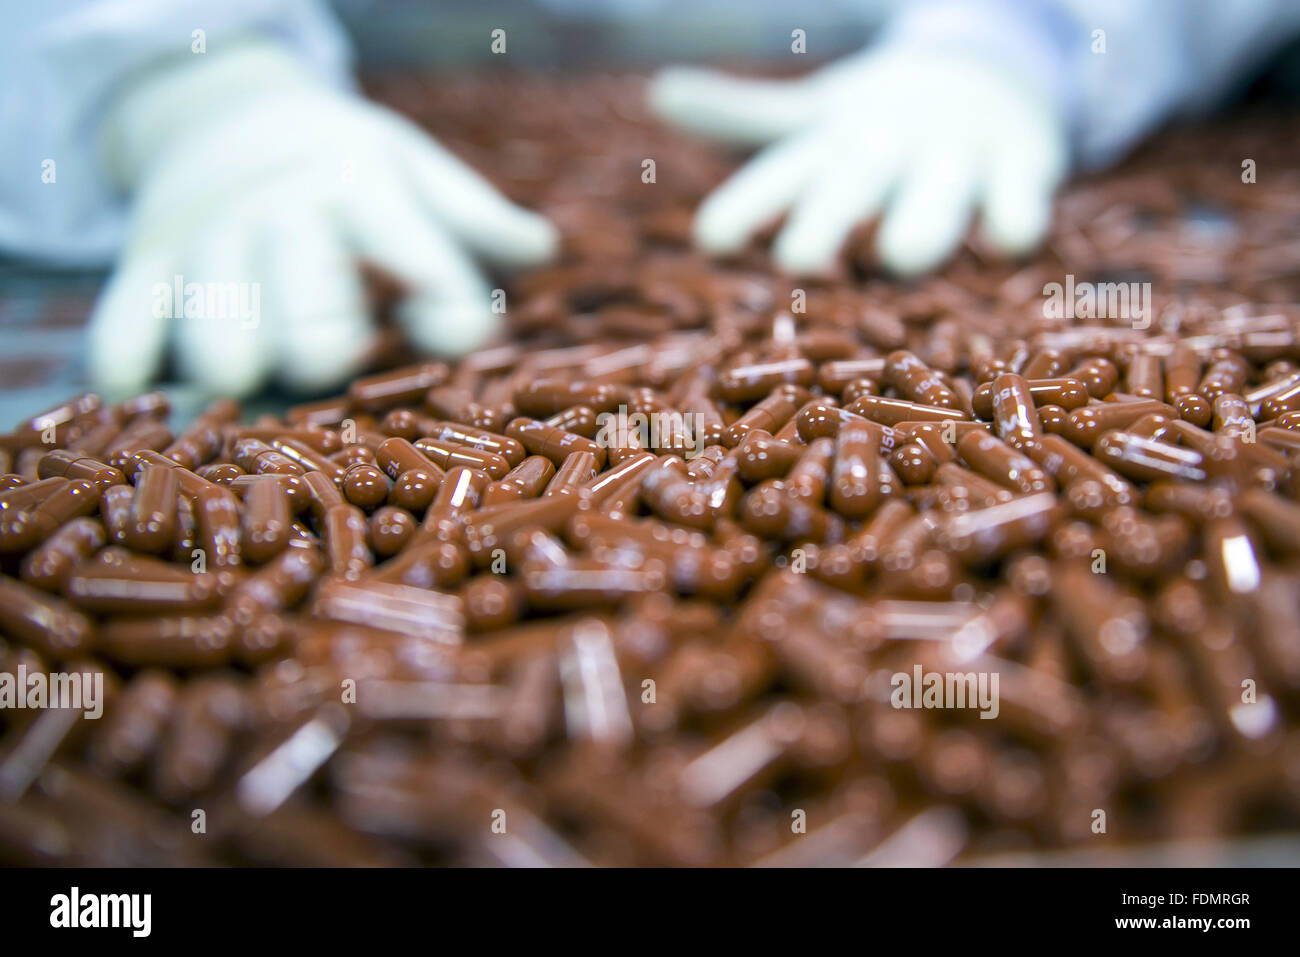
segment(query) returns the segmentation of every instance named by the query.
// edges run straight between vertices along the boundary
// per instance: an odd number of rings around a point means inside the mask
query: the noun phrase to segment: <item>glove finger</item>
[[[691,133],[722,142],[748,146],[760,145],[791,134],[806,125],[810,118],[807,90],[801,81],[776,81],[739,78],[718,72],[688,67],[670,67],[659,72],[648,84],[647,99],[652,112],[661,119]]]
[[[703,251],[714,254],[729,254],[742,249],[754,233],[790,206],[805,188],[827,155],[825,137],[804,136],[774,144],[761,152],[706,199],[697,212],[693,227],[694,241]]]
[[[276,319],[272,331],[278,362],[277,376],[288,388],[302,392],[318,392],[340,384],[362,369],[373,336],[364,289],[356,264],[333,225],[318,213],[300,208],[274,215],[262,243],[263,259],[266,263],[266,309]]]
[[[398,161],[415,194],[444,227],[476,254],[496,265],[511,269],[544,264],[554,259],[559,249],[560,240],[557,228],[545,217],[511,203],[479,174],[419,130],[398,124]]]
[[[981,229],[994,246],[1011,255],[1021,255],[1032,251],[1042,240],[1050,226],[1053,195],[1064,176],[1066,165],[1064,151],[1049,137],[1023,137],[1003,141],[994,147],[988,162]]]
[[[95,388],[113,399],[140,392],[159,372],[173,318],[173,277],[179,272],[176,254],[159,250],[145,255],[126,255],[103,289],[94,307],[87,330],[89,377]]]
[[[439,355],[458,356],[480,345],[494,334],[500,321],[490,308],[488,285],[459,245],[438,225],[412,211],[398,196],[383,186],[367,195],[364,202],[348,203],[341,212],[349,235],[357,252],[391,271],[409,286],[409,297],[397,308],[397,316],[417,347]]]
[[[773,257],[780,267],[795,275],[820,275],[831,271],[847,238],[856,225],[874,216],[882,205],[901,165],[901,152],[895,139],[881,133],[856,138],[857,144],[845,151],[794,206],[787,223],[774,242]]]
[[[943,262],[962,240],[970,219],[976,190],[976,160],[964,151],[953,149],[951,143],[933,142],[921,151],[919,163],[905,176],[882,221],[877,243],[878,256],[886,267],[903,276],[911,276],[930,270]]]
[[[182,376],[206,393],[242,397],[257,391],[266,381],[272,368],[272,343],[262,312],[262,280],[255,272],[252,244],[258,225],[252,210],[246,206],[199,235],[184,260],[185,301],[183,314],[176,319],[176,361]]]

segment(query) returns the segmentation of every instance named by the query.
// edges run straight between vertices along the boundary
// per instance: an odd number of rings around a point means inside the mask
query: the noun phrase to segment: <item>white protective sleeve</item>
[[[115,98],[133,78],[157,63],[181,56],[198,56],[195,31],[202,31],[202,43],[210,52],[242,36],[261,35],[282,43],[331,84],[350,86],[350,49],[342,31],[325,4],[309,0],[37,0],[7,4],[0,36],[0,253],[62,265],[101,265],[112,261],[124,238],[129,199],[112,184],[102,152],[103,120]]]
[[[1087,170],[1116,162],[1140,139],[1170,117],[1201,113],[1211,108],[1300,31],[1300,3],[1295,0],[926,0],[905,5],[886,27],[882,41],[932,50],[957,49],[986,55],[1021,70],[1026,79],[1055,98],[1068,116],[1075,164]]]

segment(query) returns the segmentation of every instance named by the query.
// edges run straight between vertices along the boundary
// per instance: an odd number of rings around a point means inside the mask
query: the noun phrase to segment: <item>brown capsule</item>
[[[364,513],[356,507],[348,504],[336,504],[327,510],[322,519],[322,533],[331,573],[345,579],[354,580],[360,577],[374,562],[366,541],[367,526]]]
[[[895,449],[889,460],[893,468],[905,485],[914,486],[929,486],[939,464],[925,446],[917,442],[909,442]]]
[[[972,431],[963,436],[957,443],[957,450],[963,459],[978,473],[1009,489],[1026,494],[1055,490],[1055,484],[1051,477],[1030,458],[992,435]]]
[[[302,465],[258,439],[252,438],[236,438],[231,445],[231,456],[240,467],[250,474],[272,474],[299,475],[307,471]]]
[[[4,575],[0,575],[0,619],[5,633],[25,643],[47,658],[60,661],[85,652],[89,647],[96,631],[92,621],[65,601]]]
[[[786,476],[784,486],[790,495],[817,505],[823,504],[830,475],[830,467],[835,455],[836,441],[829,438],[815,439],[807,446],[799,460]]]
[[[429,469],[417,468],[409,469],[400,473],[389,490],[388,503],[416,514],[422,515],[434,499],[445,475],[430,462]]]
[[[108,541],[125,545],[134,493],[130,486],[116,486],[104,491],[100,503],[100,511],[106,531]]]
[[[841,392],[841,401],[846,404],[851,403],[861,397],[866,396],[880,396],[882,387],[874,380],[866,378],[861,378],[847,384]]]
[[[1100,403],[1075,410],[1069,415],[1061,434],[1067,439],[1084,448],[1091,448],[1103,433],[1116,429],[1123,429],[1145,416],[1153,413],[1168,414],[1173,410],[1161,401],[1151,400]]]
[[[823,363],[818,370],[818,383],[826,392],[838,394],[851,382],[864,378],[870,378],[874,380],[883,380],[886,360],[882,357],[836,360]]]
[[[942,424],[932,423],[920,423],[907,426],[903,431],[927,451],[936,464],[953,461],[956,457],[955,444],[959,437],[970,430],[955,422]]]
[[[963,411],[942,406],[925,405],[902,399],[879,396],[862,396],[846,407],[846,411],[861,416],[879,424],[891,426],[904,422],[942,422],[964,420],[968,417]]]
[[[162,553],[170,550],[174,539],[177,514],[176,502],[179,496],[179,479],[174,467],[152,464],[141,467],[136,476],[136,486],[125,536],[125,543],[135,550],[147,553]]]
[[[646,471],[656,463],[657,458],[649,453],[639,453],[638,455],[625,459],[594,478],[585,485],[594,506],[601,507],[621,493],[628,491],[637,492]]]
[[[386,499],[390,490],[389,481],[383,472],[376,466],[364,463],[356,463],[345,471],[341,488],[348,502],[363,509],[373,509],[381,505]]]
[[[544,419],[544,424],[590,438],[595,438],[599,426],[597,413],[588,406],[578,405],[561,411]],[[609,416],[613,413],[601,413],[602,416]]]
[[[337,484],[341,484],[346,470],[323,453],[296,439],[289,437],[272,438],[270,444],[272,448],[301,466],[305,472],[315,470],[322,472]]]
[[[753,482],[785,475],[799,458],[800,453],[798,448],[788,443],[775,440],[769,433],[761,429],[751,429],[736,447],[737,472],[744,481]]]
[[[503,548],[516,531],[532,526],[555,532],[561,531],[576,513],[592,509],[590,494],[580,490],[579,494],[550,497],[480,509],[468,515],[465,530],[466,543],[471,554],[478,561],[487,564],[494,549]]]
[[[500,481],[493,483],[483,492],[482,503],[483,507],[493,506],[523,498],[537,498],[556,471],[555,466],[550,459],[540,455],[533,455],[526,458]]]
[[[1061,375],[1068,367],[1066,359],[1063,353],[1055,349],[1045,348],[1034,353],[1026,362],[1020,371],[1021,375],[1029,381],[1051,378]]]
[[[440,442],[464,446],[498,455],[505,459],[511,468],[517,467],[524,459],[527,453],[521,443],[510,437],[485,429],[457,422],[435,422],[430,424],[426,437]]]
[[[670,585],[683,594],[695,594],[723,601],[733,599],[745,575],[744,561],[728,548],[713,548],[702,534],[664,525],[654,521],[634,521],[585,512],[572,520],[569,530],[570,539],[590,550],[594,557],[607,564],[640,569],[651,562],[658,562],[666,571]]]
[[[242,554],[255,564],[263,564],[276,556],[289,543],[292,515],[289,499],[283,485],[276,477],[265,475],[257,477],[244,496],[241,520],[242,532]]]
[[[154,762],[154,788],[164,801],[178,803],[208,788],[229,756],[233,737],[248,721],[249,705],[242,687],[234,677],[219,674],[199,678],[189,683],[181,693],[172,721]]]
[[[1084,360],[1066,374],[1068,378],[1082,381],[1092,398],[1102,398],[1114,391],[1119,379],[1119,374],[1114,364],[1104,358],[1095,357]]]
[[[25,482],[0,494],[0,516],[10,515],[38,506],[54,494],[67,486],[71,480],[58,477]]]
[[[415,410],[408,408],[398,408],[390,411],[386,414],[380,425],[380,431],[387,435],[413,441],[421,434],[421,418]]]
[[[123,484],[125,479],[121,472],[93,458],[62,449],[56,449],[43,455],[37,465],[37,476],[42,479],[57,477],[86,480],[101,490],[111,486]]]
[[[450,369],[442,362],[426,362],[354,380],[348,390],[348,399],[353,407],[360,410],[375,412],[397,405],[409,405],[420,401],[429,390],[444,383],[450,375]]]
[[[912,353],[905,350],[897,350],[886,357],[884,371],[884,381],[909,400],[922,405],[942,407],[954,411],[961,411],[962,402],[937,374]],[[915,419],[922,416],[911,416]]]
[[[1175,409],[1183,420],[1202,428],[1208,426],[1212,419],[1212,404],[1202,396],[1196,393],[1191,393],[1178,396],[1174,401]]]
[[[720,466],[731,455],[726,448],[719,444],[707,447],[695,456],[687,458],[685,476],[694,481],[712,479]]]
[[[1093,453],[1096,459],[1128,477],[1144,481],[1166,478],[1188,481],[1204,481],[1203,455],[1195,451],[1119,430],[1103,433],[1095,442]]]
[[[326,563],[324,555],[315,545],[292,541],[276,557],[238,583],[227,597],[222,613],[242,629],[249,625],[260,615],[289,609],[302,599],[324,571]]]
[[[1045,405],[1038,408],[1038,414],[1043,431],[1048,434],[1059,435],[1064,428],[1069,413],[1064,409],[1054,405]]]
[[[571,381],[559,379],[537,379],[514,391],[513,399],[514,406],[522,416],[533,417],[550,416],[577,405],[587,406],[597,412],[612,412],[625,398],[623,391],[617,386],[605,383]]]
[[[83,393],[56,405],[19,424],[17,431],[40,433],[53,428],[58,428],[92,416],[104,407],[102,397],[95,393]]]
[[[1289,413],[1300,411],[1300,374],[1282,380],[1287,386],[1268,396],[1259,404],[1260,420],[1266,421],[1274,420]]]
[[[833,509],[842,516],[852,519],[862,518],[876,510],[883,498],[881,448],[881,436],[877,431],[851,424],[840,429],[835,440],[835,457],[831,475],[830,503]]]
[[[1041,492],[986,507],[952,515],[937,529],[936,536],[941,547],[968,561],[982,561],[997,557],[1015,549],[1030,546],[1044,539],[1064,514],[1054,493]]]
[[[368,542],[375,555],[382,559],[390,557],[401,552],[410,541],[417,527],[417,523],[413,515],[404,509],[385,505],[375,510],[371,515],[368,522]]]
[[[790,495],[784,488],[770,482],[764,482],[754,488],[743,498],[740,520],[745,529],[764,538],[788,541],[812,541],[833,544],[843,539],[843,524],[840,518],[816,505]]]
[[[434,464],[406,439],[395,437],[391,437],[381,442],[375,449],[376,463],[390,479],[395,480],[404,472],[411,470],[424,470],[432,474],[435,468]]]
[[[335,577],[323,580],[316,589],[311,605],[312,614],[327,620],[361,625],[419,640],[454,646],[462,643],[464,628],[463,604],[459,596],[417,587],[369,578],[363,582],[350,581]]]
[[[1149,353],[1139,352],[1131,357],[1126,373],[1126,386],[1129,393],[1143,398],[1156,399],[1163,399],[1166,391],[1163,379],[1163,370],[1160,357]]]
[[[236,479],[244,477],[248,474],[242,468],[232,463],[210,463],[210,464],[198,467],[194,472],[206,481],[228,487],[232,486]]]
[[[1068,378],[1038,379],[1025,378],[1029,393],[1041,416],[1044,406],[1056,406],[1069,411],[1086,405],[1090,399],[1085,384],[1077,380]],[[985,382],[975,389],[972,398],[972,409],[975,415],[982,419],[994,419],[993,398],[993,382]]]
[[[561,466],[569,454],[578,451],[589,451],[603,468],[606,461],[605,450],[591,439],[555,428],[533,419],[520,417],[512,420],[506,427],[506,435],[517,440],[532,454],[544,456],[557,466]]]
[[[1284,412],[1272,421],[1271,425],[1281,428],[1294,431],[1300,430],[1300,411],[1295,412]]]
[[[423,524],[424,528],[435,531],[441,540],[459,540],[462,519],[479,503],[482,494],[488,483],[488,475],[477,470],[461,466],[449,471],[426,515]]]
[[[1212,353],[1210,364],[1206,370],[1197,389],[1198,393],[1211,402],[1220,395],[1226,393],[1241,393],[1250,372],[1249,363],[1240,355],[1225,349],[1217,349]]]
[[[495,575],[480,575],[466,583],[461,590],[467,629],[473,632],[489,632],[505,628],[517,622],[522,616],[525,606],[525,602],[520,586]]]
[[[1067,562],[1059,569],[1053,579],[1052,602],[1083,659],[1097,676],[1108,682],[1132,684],[1144,676],[1149,662],[1146,647],[1150,624],[1142,604],[1138,599],[1124,593],[1103,574],[1094,574],[1086,562]]]
[[[548,496],[575,493],[578,487],[589,485],[597,476],[599,469],[594,455],[586,451],[580,451],[569,454],[542,494]]]
[[[327,427],[340,425],[349,413],[349,402],[345,396],[336,396],[309,403],[298,404],[288,409],[285,415],[285,421],[295,426],[305,426],[316,425]]]
[[[1043,435],[1043,429],[1028,382],[1022,377],[1013,373],[1002,373],[991,381],[991,405],[994,423],[998,435],[1003,441],[1016,448],[1027,452],[1029,446],[1039,441]]]
[[[90,558],[95,552],[106,544],[106,533],[102,522],[88,517],[81,517],[64,524],[57,532],[26,555],[21,566],[21,577],[27,583],[50,592],[59,592],[74,566]]]
[[[230,400],[224,399],[215,402],[196,418],[162,453],[167,458],[184,467],[192,470],[216,457],[223,443],[222,428],[238,420],[240,412],[238,405]]]
[[[1264,489],[1248,489],[1234,500],[1235,506],[1254,522],[1257,529],[1270,545],[1286,553],[1293,553],[1300,549],[1300,507]]]
[[[614,603],[633,597],[664,590],[668,584],[666,570],[661,562],[651,561],[638,568],[630,568],[617,565],[607,565],[593,558],[575,557],[562,566],[527,566],[522,571],[522,586],[530,607],[546,610],[568,610]]]
[[[1231,514],[1234,509],[1234,498],[1225,488],[1217,486],[1197,485],[1167,480],[1159,480],[1152,483],[1144,495],[1143,502],[1148,510],[1158,513],[1176,513],[1200,523]]]
[[[445,471],[458,467],[472,468],[485,473],[493,480],[501,480],[510,470],[510,464],[504,457],[493,452],[465,446],[442,442],[428,438],[420,438],[414,444],[415,449],[441,469]]]
[[[161,740],[175,707],[179,692],[177,681],[165,671],[149,670],[140,673],[126,686],[103,722],[96,726],[87,745],[87,757],[92,766],[114,777],[120,777],[139,769],[153,753]]]
[[[1143,438],[1161,441],[1171,437],[1171,417],[1163,413],[1152,413],[1141,418],[1128,427],[1127,432]]]
[[[504,427],[504,418],[499,411],[475,402],[469,392],[450,386],[441,386],[429,390],[425,395],[424,401],[427,409],[433,414],[444,420],[449,424],[455,423],[497,433]]]
[[[1011,500],[1014,496],[1010,490],[954,462],[941,464],[936,470],[935,480],[947,490],[957,492],[962,498],[976,507],[981,507]]]
[[[1128,481],[1100,462],[1060,436],[1046,435],[1037,443],[1026,448],[1028,455],[1062,486],[1068,486],[1081,480],[1096,480],[1107,490],[1108,500],[1115,505],[1130,504],[1136,500],[1136,492]]]
[[[177,668],[211,668],[220,666],[230,659],[235,628],[232,620],[220,615],[208,617],[186,615],[178,617],[119,617],[105,623],[100,629],[99,644],[103,654],[125,665]]]
[[[774,389],[734,421],[723,433],[722,444],[730,448],[736,447],[751,429],[760,429],[774,435],[788,421],[793,418],[800,407],[810,397],[806,390],[798,386],[784,385]]]
[[[1165,400],[1176,405],[1179,397],[1195,393],[1200,380],[1202,364],[1200,355],[1185,343],[1178,341],[1166,359],[1164,371]]]
[[[331,455],[331,459],[344,468],[345,470],[357,464],[366,464],[375,465],[377,461],[374,451],[365,445],[358,444],[346,445],[338,452]]]
[[[683,475],[685,466],[673,467],[681,461],[673,459],[668,463],[661,462],[657,467],[646,469],[640,482],[639,499],[654,513],[664,519],[694,528],[707,529],[712,527],[717,517],[710,483],[692,482]],[[716,505],[731,504],[729,497],[725,496]]]
[[[68,481],[28,512],[16,514],[11,510],[0,512],[0,551],[26,551],[52,535],[67,521],[93,513],[99,504],[100,498],[98,489],[87,480],[77,479]]]
[[[881,454],[887,455],[899,444],[906,440],[906,435],[888,426],[878,424],[864,417],[815,400],[800,410],[796,419],[799,437],[806,443],[820,437],[835,437],[843,427],[850,425],[872,431],[880,437]]]
[[[775,389],[785,385],[805,388],[812,385],[815,375],[812,363],[807,358],[799,357],[733,367],[719,374],[714,390],[718,397],[730,402],[744,402],[757,400],[767,396]]]
[[[80,608],[100,614],[190,614],[212,609],[220,600],[217,578],[213,573],[193,573],[153,558],[138,556],[118,547],[103,549],[92,561],[77,565],[65,583],[65,596]]]
[[[143,450],[155,452],[170,445],[173,437],[171,432],[163,423],[147,418],[141,418],[127,425],[107,446],[100,457],[111,467],[119,469],[125,476],[128,471],[127,460],[133,455]]]

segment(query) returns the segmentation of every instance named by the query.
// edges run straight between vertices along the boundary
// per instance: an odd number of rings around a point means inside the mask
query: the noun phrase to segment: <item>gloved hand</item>
[[[1026,253],[1040,241],[1049,225],[1052,195],[1067,170],[1067,135],[1061,108],[993,61],[886,46],[839,61],[805,78],[791,82],[747,80],[691,68],[669,68],[652,80],[648,99],[657,115],[692,132],[735,144],[768,146],[702,203],[694,223],[695,241],[704,251],[723,256],[740,250],[757,230],[790,211],[772,249],[776,264],[795,274],[822,274],[832,269],[843,242],[856,224],[882,214],[876,248],[881,263],[900,275],[914,275],[939,265],[962,240],[975,207],[982,209],[982,229],[993,245],[1010,254]]]
[[[542,263],[554,254],[559,241],[552,223],[505,200],[488,183],[402,117],[327,86],[270,41],[249,40],[233,48],[157,69],[117,100],[106,119],[105,156],[111,175],[134,195],[128,243],[91,319],[89,355],[93,381],[110,394],[138,391],[157,371],[171,335],[181,374],[212,393],[240,396],[252,392],[274,374],[291,389],[314,390],[335,386],[357,371],[373,338],[357,259],[367,260],[398,277],[411,291],[397,315],[416,346],[433,354],[459,355],[490,339],[501,318],[491,310],[490,291],[470,253],[507,268]],[[219,318],[220,300],[209,310],[169,294],[177,276],[204,294],[222,287],[245,294]]]

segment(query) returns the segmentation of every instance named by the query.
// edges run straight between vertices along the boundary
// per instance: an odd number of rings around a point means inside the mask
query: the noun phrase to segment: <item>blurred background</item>
[[[791,10],[780,0],[617,0],[503,0],[488,11],[476,0],[331,0],[330,4],[350,35],[361,80],[396,72],[438,74],[597,71],[613,69],[646,73],[666,62],[789,64]],[[54,269],[0,255],[0,422],[11,423],[86,387],[82,330],[107,271]],[[808,53],[795,64],[801,69],[862,47],[899,0],[806,0],[799,5],[797,24],[809,34]],[[204,398],[184,383],[168,382],[178,422],[186,422],[201,406]],[[508,59],[491,55],[486,39],[495,28],[504,28],[512,39]],[[271,394],[250,405],[253,410],[281,408],[287,399]]]

